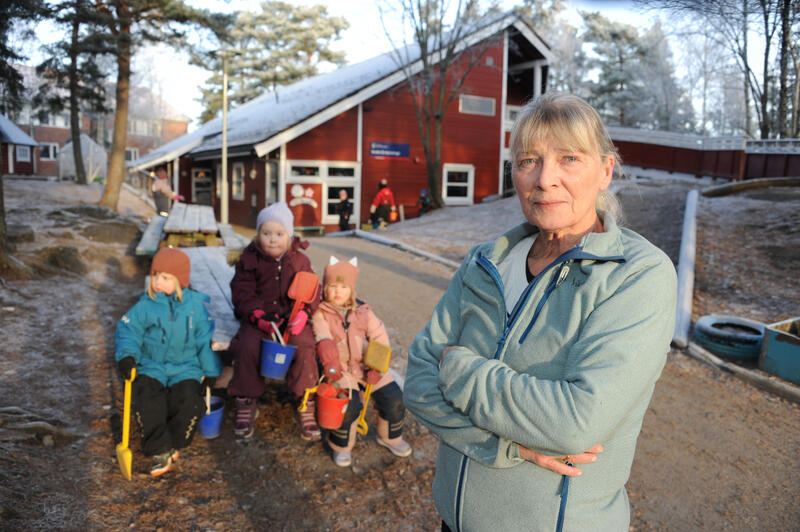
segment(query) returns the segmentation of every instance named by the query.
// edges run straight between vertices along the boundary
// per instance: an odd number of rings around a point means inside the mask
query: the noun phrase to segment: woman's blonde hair
[[[153,280],[154,276],[160,273],[165,275],[169,277],[173,282],[175,289],[174,293],[176,298],[181,302],[183,301],[182,296],[182,290],[178,278],[174,275],[170,273],[166,272],[159,272],[155,271],[150,277],[150,281],[147,287],[147,293],[150,298],[154,300],[156,296],[155,290],[153,288]]]
[[[563,149],[590,154],[596,154],[602,158],[613,156],[615,163],[615,172],[622,173],[622,164],[621,159],[597,111],[582,98],[569,93],[546,93],[530,101],[519,111],[510,135],[510,148],[514,161],[531,146],[537,143],[550,142]],[[608,189],[597,195],[596,208],[604,211],[619,223],[622,216],[620,204],[615,196]]]

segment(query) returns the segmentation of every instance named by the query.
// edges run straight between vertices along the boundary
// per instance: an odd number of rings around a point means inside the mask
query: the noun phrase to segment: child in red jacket
[[[355,258],[350,262],[340,262],[331,256],[331,262],[324,270],[324,300],[312,317],[314,334],[317,341],[317,354],[325,370],[325,377],[342,387],[353,391],[341,427],[328,433],[327,442],[333,452],[333,459],[336,465],[346,467],[352,464],[351,454],[356,438],[357,419],[362,409],[360,389],[368,383],[373,384],[372,398],[378,413],[377,432],[377,442],[399,457],[408,457],[412,452],[410,445],[402,439],[405,411],[402,399],[402,392],[390,373],[381,374],[364,366],[363,356],[370,339],[389,346],[389,340],[385,327],[365,302],[356,299],[355,288],[358,272]]]
[[[229,348],[233,358],[234,375],[226,391],[236,398],[237,414],[234,430],[235,437],[242,439],[250,438],[254,431],[254,421],[258,414],[257,401],[264,391],[264,379],[260,374],[261,339],[272,339],[273,323],[278,327],[277,334],[281,334],[280,327],[289,317],[294,302],[288,296],[288,290],[296,273],[300,271],[313,272],[309,259],[300,251],[309,245],[293,235],[293,214],[285,202],[280,202],[263,209],[257,217],[257,236],[245,249],[235,268],[235,273],[230,285],[235,315],[242,323]],[[289,390],[299,402],[306,389],[315,385],[319,377],[315,354],[314,338],[308,319],[319,303],[318,299],[304,308],[286,326],[290,332],[289,343],[297,347],[286,379]],[[311,399],[305,413],[297,413],[302,439],[318,441],[321,435],[315,420],[315,404]]]

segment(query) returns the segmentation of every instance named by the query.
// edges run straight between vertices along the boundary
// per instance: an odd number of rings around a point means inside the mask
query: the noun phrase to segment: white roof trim
[[[521,20],[517,20],[513,25],[516,29],[540,51],[545,57],[548,63],[551,63],[555,61],[555,56],[548,45],[543,42],[534,31],[532,31],[530,27]]]
[[[147,160],[137,165],[134,161],[128,168],[130,170],[140,170],[158,165],[162,163],[169,162],[185,154],[197,146],[202,142],[203,137],[201,136],[170,151],[163,155],[156,158]]]
[[[285,143],[292,140],[376,95],[399,83],[403,82],[406,78],[403,67],[398,67],[396,72],[362,89],[355,94],[338,102],[300,122],[261,142],[253,145],[257,156],[261,157]],[[549,49],[526,25],[521,23],[515,15],[509,15],[492,23],[466,37],[456,48],[457,53],[482,41],[499,32],[510,25],[518,29],[550,61],[553,57]],[[422,69],[422,62],[420,58],[408,68],[413,76]],[[509,24],[509,19],[517,19],[513,24]],[[520,29],[520,24],[525,30]],[[439,58],[434,58],[437,63]]]

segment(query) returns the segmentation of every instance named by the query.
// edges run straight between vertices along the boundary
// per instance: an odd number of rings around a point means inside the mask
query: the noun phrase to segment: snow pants
[[[259,329],[247,323],[242,323],[236,335],[231,341],[229,349],[233,359],[233,366],[234,374],[227,390],[229,395],[240,397],[258,398],[263,394],[265,386],[264,379],[260,374],[261,340],[269,337]],[[302,399],[305,389],[315,386],[319,378],[319,372],[317,364],[314,338],[310,323],[299,334],[290,336],[288,344],[295,345],[296,349],[286,378],[287,386],[296,399]]]
[[[144,453],[149,456],[163,453],[173,449],[180,449],[189,445],[196,430],[197,425],[205,410],[204,402],[201,396],[201,383],[193,379],[182,380],[169,387],[146,375],[137,375],[133,383],[133,409],[142,434],[142,445]]]
[[[387,421],[389,430],[388,435],[391,440],[402,435],[404,422],[405,410],[402,399],[402,392],[396,382],[392,381],[371,393],[371,397],[379,417]],[[363,407],[359,392],[354,391],[346,410],[343,422],[340,428],[330,432],[329,438],[332,443],[341,447],[348,447],[351,423],[356,422]]]

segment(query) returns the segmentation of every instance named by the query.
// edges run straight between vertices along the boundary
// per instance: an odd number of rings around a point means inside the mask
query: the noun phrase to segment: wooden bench
[[[294,229],[295,232],[316,232],[320,235],[323,235],[324,231],[324,226],[295,226]]]
[[[152,218],[144,232],[135,250],[135,255],[146,255],[151,256],[155,254],[158,249],[164,233],[164,227],[167,221],[167,217],[157,215]]]

